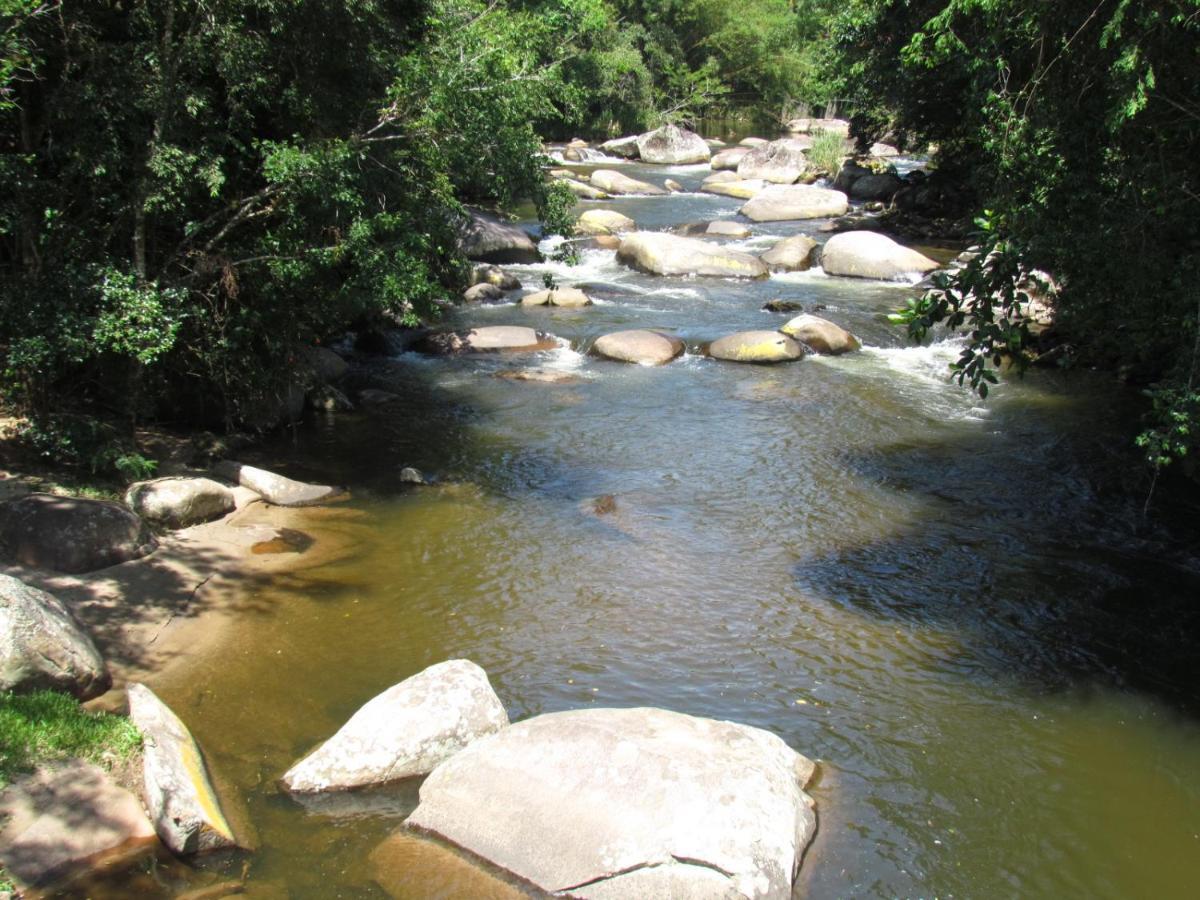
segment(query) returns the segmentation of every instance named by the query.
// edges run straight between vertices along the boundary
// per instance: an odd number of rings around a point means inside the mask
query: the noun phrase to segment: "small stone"
[[[420,485],[427,485],[427,480],[421,471],[413,467],[405,467],[400,471],[399,479],[401,483]]]
[[[664,182],[664,187],[672,193],[681,193],[685,191],[684,187],[678,182],[672,179],[666,179]]]

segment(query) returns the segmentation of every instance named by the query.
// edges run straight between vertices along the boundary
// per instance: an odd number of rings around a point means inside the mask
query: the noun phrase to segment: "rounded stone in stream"
[[[599,169],[592,173],[591,182],[594,186],[611,195],[641,194],[650,195],[666,195],[668,191],[649,183],[628,177],[614,170]]]
[[[647,330],[627,330],[604,335],[597,339],[593,346],[593,350],[596,354],[613,360],[649,366],[662,365],[679,356],[684,351],[684,343],[677,338]]]
[[[812,265],[813,250],[818,246],[816,241],[807,235],[797,234],[780,240],[760,257],[773,271],[800,271],[809,269]]]
[[[359,709],[336,734],[291,768],[280,781],[287,790],[298,793],[342,790],[382,784],[427,773],[474,741],[508,726],[508,716],[481,668],[468,660],[458,659],[436,664],[386,690]]]
[[[592,305],[592,300],[582,291],[573,287],[538,291],[522,297],[521,306],[541,306],[546,305],[567,308],[577,308]]]
[[[660,275],[693,275],[734,278],[763,278],[769,274],[766,265],[753,255],[696,239],[659,232],[635,232],[624,237],[617,252],[617,261],[646,273]]]
[[[286,507],[299,507],[320,504],[345,492],[341,489],[333,486],[312,484],[296,481],[266,470],[260,469],[227,459],[214,467],[217,474],[257,493],[269,504]]]
[[[937,263],[915,250],[903,246],[885,235],[871,231],[849,231],[836,234],[827,241],[821,251],[821,266],[827,274],[882,280],[903,280],[938,269]]]
[[[535,263],[541,261],[541,256],[533,240],[528,233],[518,226],[502,221],[494,215],[478,210],[470,210],[468,220],[461,231],[460,244],[462,252],[468,259],[494,263]]]
[[[484,282],[472,286],[463,293],[463,301],[469,303],[485,303],[500,302],[505,299],[505,292],[499,286]]]
[[[12,560],[22,565],[68,573],[89,572],[145,556],[157,547],[157,542],[141,518],[124,506],[115,502],[56,496],[48,494],[33,494],[0,505],[0,549]]]
[[[521,351],[533,351],[553,349],[558,346],[554,336],[523,326],[486,326],[467,331],[438,333],[426,336],[416,347],[422,352],[443,355],[477,352]]]
[[[125,502],[134,511],[145,519],[174,528],[181,528],[219,518],[233,511],[236,505],[232,490],[212,479],[174,476],[134,483],[126,491]]]
[[[751,199],[763,191],[766,187],[766,182],[756,179],[748,180],[740,179],[733,180],[705,182],[701,187],[702,192],[741,199]]]
[[[753,727],[650,708],[596,709],[543,714],[475,742],[437,768],[420,788],[420,803],[405,825],[455,844],[545,891],[585,898],[789,898],[804,851],[817,828],[813,804],[804,790],[815,766],[773,734]]]
[[[749,363],[776,363],[797,360],[804,356],[804,348],[790,337],[777,331],[756,330],[736,333],[722,338],[712,343],[708,350],[710,356],[721,360]]]
[[[737,172],[744,179],[761,179],[769,183],[784,184],[792,184],[811,169],[805,150],[805,143],[797,140],[785,139],[772,142],[763,146],[752,149],[741,158],[737,166]]]
[[[708,162],[711,156],[711,150],[703,138],[695,133],[671,124],[667,124],[655,130],[638,136],[637,145],[641,160],[648,163],[661,164],[686,164]]]
[[[89,699],[105,692],[112,683],[104,660],[88,634],[84,632],[67,608],[54,596],[8,575],[0,575],[0,691],[28,691],[42,689],[65,691],[80,699]]]
[[[710,163],[711,167],[714,171],[725,170],[736,170],[742,159],[754,148],[738,146],[720,150],[712,156]]]
[[[773,184],[755,194],[739,211],[755,222],[799,220],[843,215],[849,209],[846,194],[836,191],[807,185],[783,184]]]
[[[743,225],[737,222],[726,220],[719,220],[708,223],[705,229],[705,235],[734,238],[745,238],[751,236],[751,231]]]
[[[805,314],[793,318],[781,327],[780,331],[796,339],[818,353],[836,355],[861,349],[861,342],[856,336],[832,322],[816,316]]]
[[[576,228],[579,233],[590,235],[615,234],[623,232],[636,230],[637,226],[634,220],[616,211],[604,209],[589,209],[580,216],[576,224]]]

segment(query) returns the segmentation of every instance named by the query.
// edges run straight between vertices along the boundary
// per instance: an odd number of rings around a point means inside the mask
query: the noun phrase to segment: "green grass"
[[[808,152],[808,159],[813,165],[822,170],[831,177],[837,175],[847,154],[844,137],[839,133],[823,130],[817,130],[812,133],[812,145]]]
[[[129,757],[141,748],[141,735],[127,718],[107,713],[84,711],[76,700],[68,695],[51,691],[41,691],[23,695],[0,693],[0,786],[6,785],[16,775],[31,771],[41,763],[69,757],[77,757],[106,766]]]

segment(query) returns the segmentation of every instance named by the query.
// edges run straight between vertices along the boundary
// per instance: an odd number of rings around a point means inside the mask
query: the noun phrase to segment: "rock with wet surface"
[[[776,185],[768,186],[753,196],[740,210],[741,214],[756,222],[800,220],[842,215],[848,210],[848,201],[846,195],[838,191],[806,185]]]
[[[483,670],[469,660],[457,659],[436,664],[388,689],[358,710],[336,734],[294,766],[280,780],[287,790],[298,793],[343,790],[386,783],[428,773],[475,741],[508,726],[508,717]]]
[[[597,339],[593,346],[593,351],[597,354],[609,359],[649,366],[662,365],[679,356],[684,350],[684,343],[677,338],[648,330],[637,329],[617,332],[604,335]]]
[[[708,223],[705,229],[705,235],[734,238],[745,238],[751,235],[750,230],[740,223],[728,220],[719,220]]]
[[[535,292],[525,296],[521,300],[521,306],[542,306],[547,305],[568,308],[577,308],[592,305],[592,300],[581,290],[571,287],[561,287]]]
[[[782,239],[760,256],[772,271],[802,271],[811,268],[813,261],[813,250],[818,246],[816,241],[807,235],[799,234]]]
[[[711,156],[711,151],[704,139],[693,132],[669,124],[655,130],[641,135],[636,139],[641,161],[656,164],[687,164],[707,162]]]
[[[523,326],[485,326],[466,331],[437,333],[427,336],[415,346],[422,352],[440,355],[480,352],[504,352],[535,351],[553,349],[557,344],[554,336]]]
[[[590,235],[616,234],[636,230],[637,226],[634,220],[618,212],[604,209],[592,209],[584,212],[579,218],[576,224],[576,230],[580,233]]]
[[[664,182],[664,187],[673,193],[681,193],[685,192],[684,187],[678,182],[672,179],[666,179]]]
[[[592,173],[591,181],[594,186],[612,195],[665,195],[670,193],[662,188],[652,184],[632,178],[614,170],[599,169]]]
[[[123,505],[114,502],[65,497],[47,494],[32,494],[0,505],[0,551],[21,565],[68,573],[90,572],[142,557],[157,548],[157,542],[142,519]]]
[[[215,471],[221,477],[237,483],[257,493],[269,504],[286,507],[300,507],[320,504],[342,494],[344,490],[333,486],[312,484],[293,480],[278,474],[227,459],[217,465]]]
[[[511,263],[524,264],[541,262],[541,256],[535,243],[528,233],[518,226],[502,221],[494,215],[478,210],[471,210],[469,220],[464,227],[460,240],[462,252],[468,259],[494,263]]]
[[[757,179],[747,180],[739,178],[737,180],[708,182],[701,185],[702,192],[741,199],[751,199],[761,192],[767,187],[766,182]]]
[[[915,250],[903,246],[885,235],[872,231],[850,231],[836,234],[827,241],[821,251],[821,266],[827,274],[881,280],[908,280],[938,268],[937,263]]]
[[[708,351],[710,356],[722,360],[747,363],[776,363],[797,360],[803,357],[804,353],[803,347],[790,337],[777,331],[756,330],[740,332],[720,338],[710,345]]]
[[[175,853],[186,855],[236,847],[238,842],[221,809],[221,805],[211,784],[201,752],[190,732],[183,723],[149,688],[137,683],[129,683],[128,688],[130,718],[144,736],[143,761],[143,797],[159,838]]]
[[[812,801],[803,790],[815,767],[776,736],[757,728],[651,708],[596,709],[543,714],[476,742],[437,768],[420,788],[420,803],[405,825],[455,844],[545,891],[585,898],[790,898],[801,858],[817,827]]]
[[[793,318],[781,327],[780,331],[796,339],[818,353],[834,355],[855,351],[861,348],[861,342],[857,337],[829,320],[808,314],[804,314]]]
[[[557,179],[558,183],[564,184],[573,195],[581,199],[592,200],[604,200],[609,198],[609,194],[589,184],[573,179],[567,179]]]
[[[710,162],[711,167],[714,171],[723,170],[736,170],[742,159],[755,148],[738,146],[724,149],[713,155]]]
[[[464,302],[473,303],[491,303],[503,301],[506,293],[498,286],[488,283],[480,283],[472,286],[465,291],[463,295]]]
[[[495,264],[481,263],[475,265],[472,270],[471,279],[472,285],[483,284],[491,284],[505,291],[519,289],[521,284],[518,278]]]
[[[219,518],[233,511],[236,505],[233,493],[228,487],[209,478],[173,476],[135,483],[126,490],[125,502],[132,510],[146,520],[174,528],[181,528]]]
[[[793,140],[779,140],[760,147],[751,149],[738,163],[737,172],[743,179],[760,179],[769,183],[780,184],[793,184],[811,169],[805,150],[804,142]]]
[[[634,135],[608,140],[601,144],[599,149],[607,154],[628,159],[635,159],[639,157],[638,141],[639,135]]]
[[[768,275],[766,265],[753,255],[696,239],[658,232],[638,232],[624,236],[617,253],[617,261],[641,271],[658,275],[696,275],[714,277],[747,278],[762,278]]]
[[[156,834],[137,797],[115,783],[99,766],[77,760],[68,760],[17,780],[0,795],[0,819],[8,820],[0,837],[0,864],[27,886],[39,887],[144,853],[157,844]]]
[[[67,608],[54,596],[8,575],[0,575],[0,690],[22,692],[41,689],[65,691],[82,700],[100,695],[110,687],[111,679],[104,660],[88,634],[84,632]]]

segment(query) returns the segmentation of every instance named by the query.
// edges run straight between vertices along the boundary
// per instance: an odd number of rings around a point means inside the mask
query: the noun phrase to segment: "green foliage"
[[[8,783],[17,775],[31,771],[40,764],[70,757],[80,758],[108,767],[141,750],[142,736],[127,718],[101,712],[95,713],[83,711],[78,702],[68,695],[51,691],[40,691],[19,696],[11,692],[0,694],[0,787]]]
[[[28,451],[54,467],[64,467],[107,477],[118,476],[126,482],[146,479],[153,476],[157,463],[133,450],[127,436],[123,435],[111,424],[86,415],[56,414],[36,417],[22,422],[15,430],[15,438]]]
[[[836,176],[840,170],[843,162],[847,156],[844,137],[835,131],[818,130],[812,133],[812,143],[807,155],[810,162],[817,168],[831,176]]]

